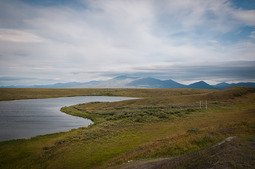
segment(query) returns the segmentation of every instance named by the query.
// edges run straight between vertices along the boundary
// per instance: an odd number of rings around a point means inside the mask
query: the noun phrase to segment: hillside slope
[[[248,169],[252,169],[255,165],[255,156],[253,150],[255,150],[255,137],[251,138],[237,137],[231,137],[227,138],[221,142],[220,142],[214,146],[198,151],[189,154],[176,157],[172,158],[162,158],[150,160],[146,160],[130,161],[126,163],[119,166],[113,167],[110,169],[171,169],[183,168],[188,169],[195,169],[193,168],[200,169],[215,168],[220,169],[231,168]]]

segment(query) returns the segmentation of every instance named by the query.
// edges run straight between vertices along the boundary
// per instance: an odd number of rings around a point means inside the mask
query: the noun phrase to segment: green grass
[[[60,89],[28,88],[0,88],[0,101],[7,100],[32,99],[50,98],[59,97],[85,96],[115,96],[136,97],[141,97],[139,98],[150,97],[159,96],[166,97],[170,96],[189,95],[205,93],[211,92],[210,90],[196,89],[176,89],[172,90],[164,89],[152,89],[154,90],[148,89]]]
[[[100,95],[117,96],[136,97],[141,99],[123,101],[119,102],[95,102],[77,105],[69,107],[64,107],[60,110],[69,114],[91,119],[95,122],[94,125],[66,132],[36,137],[28,140],[16,140],[0,142],[0,168],[104,168],[127,162],[129,160],[141,159],[145,158],[149,159],[153,158],[172,157],[185,154],[208,147],[229,136],[254,136],[255,130],[255,120],[254,116],[255,108],[254,104],[255,100],[255,89],[242,87],[244,88],[232,88],[224,90],[173,89],[0,89],[1,93],[0,100],[5,100],[35,98],[41,98],[82,95]],[[198,108],[200,100],[208,102],[208,110]]]

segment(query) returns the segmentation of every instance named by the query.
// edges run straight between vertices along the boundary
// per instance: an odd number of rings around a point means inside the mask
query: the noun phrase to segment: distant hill
[[[109,80],[103,81],[97,83],[93,82],[90,82],[78,85],[79,86],[73,86],[76,88],[125,88],[129,87],[126,85],[128,84],[136,79],[135,77],[121,76],[119,76]]]
[[[127,84],[129,86],[131,86],[141,88],[166,88],[166,85],[163,80],[162,82],[161,80],[148,77],[147,78],[143,78],[135,80]]]
[[[48,85],[36,85],[30,86],[33,88],[69,88],[71,86],[75,86],[81,84],[80,82],[69,82],[67,83],[59,83]]]
[[[231,87],[239,86],[244,87],[251,87],[255,88],[255,83],[249,82],[248,82],[244,83],[246,82],[234,83],[229,84],[224,82],[222,83],[220,83],[212,86],[217,89],[225,89]]]
[[[167,88],[187,88],[187,85],[182,84],[177,82],[170,79],[171,80],[166,80],[165,82],[167,83],[169,87]]]
[[[203,89],[214,89],[214,87],[210,85],[203,81],[201,81],[188,85],[188,88]]]
[[[128,86],[138,87],[143,88],[184,88],[187,86],[176,82],[172,80],[165,80],[163,81],[158,79],[147,77],[148,78],[143,78],[135,80],[128,84]]]
[[[82,84],[81,82],[69,82],[67,83],[58,83],[54,84],[42,85],[32,85],[30,86],[20,85],[4,86],[0,86],[0,88],[71,88],[72,86],[76,86]]]
[[[1,88],[184,88],[205,89],[225,89],[231,87],[238,86],[242,86],[251,87],[255,88],[255,83],[248,82],[246,83],[243,82],[239,83],[231,83],[231,84],[223,82],[215,85],[211,85],[203,81],[196,82],[189,85],[186,85],[182,84],[170,79],[168,80],[162,80],[154,78],[148,77],[136,77],[122,76],[118,76],[114,78],[109,80],[103,81],[92,81],[84,83],[85,82],[77,82],[59,83],[47,85],[43,85],[21,86],[1,86]]]
[[[220,83],[212,86],[215,88],[220,89],[224,89],[230,87],[230,84],[224,82]]]

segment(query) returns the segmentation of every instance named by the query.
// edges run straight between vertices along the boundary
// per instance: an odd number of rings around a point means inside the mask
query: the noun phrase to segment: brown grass
[[[2,100],[14,98],[25,98],[25,94],[30,98],[55,97],[77,95],[102,95],[140,97],[144,99],[138,99],[112,103],[103,103],[97,102],[84,104],[68,107],[64,107],[62,110],[70,114],[92,119],[95,121],[95,125],[64,133],[42,136],[27,140],[23,140],[4,142],[0,143],[0,168],[104,168],[124,163],[130,160],[172,157],[194,152],[198,150],[207,148],[221,140],[233,135],[240,136],[254,136],[255,130],[254,131],[255,117],[254,119],[255,108],[254,104],[255,98],[255,89],[249,88],[239,88],[237,87],[225,90],[207,90],[185,89],[147,89],[30,89],[14,89],[5,89],[4,93],[1,97]],[[208,110],[205,110],[205,103],[206,99],[208,103]],[[201,110],[199,106],[200,99],[203,104]],[[6,93],[10,93],[9,97]]]

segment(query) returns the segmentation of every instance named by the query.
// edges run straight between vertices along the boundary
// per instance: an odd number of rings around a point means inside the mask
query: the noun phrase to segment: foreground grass
[[[15,140],[4,142],[0,142],[0,168],[105,168],[124,163],[130,160],[147,159],[167,157],[172,157],[196,151],[210,146],[224,139],[229,136],[253,137],[255,132],[255,120],[254,116],[255,108],[254,104],[255,100],[255,89],[249,88],[232,88],[225,90],[207,90],[185,89],[5,89],[1,91],[1,100],[32,98],[58,97],[63,96],[88,95],[125,96],[144,98],[142,99],[132,100],[110,103],[104,103],[96,102],[77,105],[69,107],[62,107],[62,111],[70,114],[92,119],[96,123],[86,128],[82,128],[66,132],[36,137],[28,140]],[[208,105],[208,110],[205,110],[204,104],[207,99]],[[201,99],[203,105],[201,110],[199,105]]]

